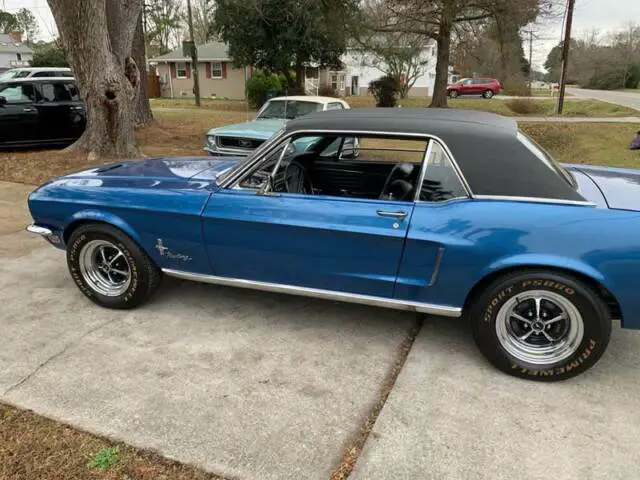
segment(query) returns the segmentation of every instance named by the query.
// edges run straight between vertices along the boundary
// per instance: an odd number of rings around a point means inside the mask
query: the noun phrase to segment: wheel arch
[[[546,270],[552,273],[566,274],[575,277],[591,287],[600,297],[605,302],[611,319],[619,319],[623,321],[621,308],[618,300],[610,290],[603,282],[603,278],[588,269],[550,263],[530,263],[525,263],[506,265],[496,268],[488,272],[478,281],[475,284],[466,296],[463,311],[468,311],[475,300],[490,284],[500,277],[515,272],[524,272],[538,270]]]
[[[82,225],[93,223],[108,225],[117,228],[126,234],[142,248],[142,243],[140,237],[132,226],[124,220],[116,215],[101,211],[95,210],[85,210],[75,213],[72,218],[68,221],[62,230],[62,240],[66,246],[71,236],[76,229]]]

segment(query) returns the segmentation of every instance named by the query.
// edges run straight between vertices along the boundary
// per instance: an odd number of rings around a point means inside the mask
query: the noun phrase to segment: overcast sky
[[[596,29],[602,32],[621,28],[627,21],[634,20],[640,24],[640,0],[576,0],[576,7],[574,19],[573,38],[579,37],[585,32]],[[56,36],[56,28],[55,23],[45,0],[0,0],[0,8],[13,12],[23,7],[29,8],[33,12],[40,24],[40,37],[44,40],[48,40]],[[561,40],[562,19],[557,20],[536,27],[538,37],[533,44],[533,62],[535,67],[539,69],[543,64],[550,49]],[[528,44],[525,44],[525,50],[528,55]]]

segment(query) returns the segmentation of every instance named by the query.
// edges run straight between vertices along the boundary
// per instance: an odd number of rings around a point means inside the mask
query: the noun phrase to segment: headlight
[[[216,148],[216,143],[215,136],[207,136],[207,143],[210,148]]]

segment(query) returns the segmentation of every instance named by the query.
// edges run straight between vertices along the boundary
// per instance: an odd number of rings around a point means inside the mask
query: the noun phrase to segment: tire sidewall
[[[459,94],[456,90],[451,90],[448,95],[449,95],[450,98],[456,98],[460,95]]]
[[[487,99],[493,98],[494,94],[491,90],[487,90],[483,93],[483,97]]]
[[[515,376],[552,381],[572,377],[590,368],[602,355],[607,346],[610,333],[610,320],[604,305],[591,290],[575,280],[559,275],[539,273],[519,275],[494,283],[479,300],[473,319],[474,335],[482,352],[496,367]],[[571,356],[559,362],[546,365],[534,365],[515,358],[504,349],[499,340],[496,330],[497,315],[503,305],[510,299],[529,290],[542,290],[561,295],[573,304],[582,316],[584,331],[581,343]]]
[[[67,246],[67,262],[70,274],[76,284],[83,294],[96,303],[112,308],[127,308],[131,304],[137,303],[138,299],[145,296],[146,290],[141,268],[127,240],[114,233],[104,231],[101,227],[97,227],[93,230],[81,229],[73,234]],[[128,289],[120,295],[112,297],[103,295],[95,291],[84,278],[80,270],[79,259],[84,246],[92,240],[106,240],[118,248],[123,254],[128,262],[131,274],[131,281]]]

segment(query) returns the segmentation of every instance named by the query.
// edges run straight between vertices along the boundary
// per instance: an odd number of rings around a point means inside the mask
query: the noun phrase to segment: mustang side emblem
[[[171,252],[168,247],[165,246],[162,239],[158,238],[156,244],[154,248],[157,249],[160,255],[169,259],[173,259],[180,260],[186,262],[191,261],[192,257],[183,254]]]

